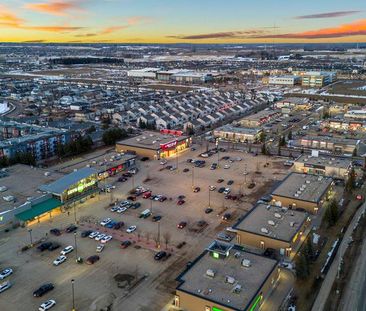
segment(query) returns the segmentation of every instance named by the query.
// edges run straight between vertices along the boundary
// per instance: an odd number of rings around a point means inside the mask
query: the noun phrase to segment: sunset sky
[[[280,42],[366,42],[366,0],[316,0],[301,1],[287,0],[167,0],[0,0],[0,42],[89,42],[154,43],[229,43]]]

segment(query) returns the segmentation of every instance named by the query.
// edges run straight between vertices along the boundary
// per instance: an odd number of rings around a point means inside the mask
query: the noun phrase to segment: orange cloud
[[[12,12],[4,6],[2,5],[0,5],[0,26],[17,27],[19,27],[24,21],[24,20],[18,17]]]
[[[128,28],[131,26],[137,25],[142,23],[151,21],[151,18],[143,16],[134,16],[127,19],[127,23],[125,25],[115,26],[111,26],[104,29],[99,33],[103,35],[105,34],[108,34],[121,30]]]
[[[56,33],[69,32],[76,31],[84,29],[84,27],[80,27],[64,26],[24,26],[23,28],[25,29],[42,31],[51,32],[58,32]]]
[[[315,39],[334,38],[352,36],[362,35],[366,35],[366,19],[362,19],[348,24],[343,24],[335,27],[318,29],[318,30],[307,31],[298,33],[290,33],[274,35],[257,36],[254,38],[277,38],[300,39]]]
[[[101,33],[102,34],[108,34],[124,29],[128,28],[128,26],[124,25],[126,26],[114,26],[108,27],[102,30]]]
[[[55,0],[51,0],[51,1],[43,3],[31,3],[25,4],[24,8],[29,9],[29,10],[47,14],[54,15],[62,16],[67,15],[68,11],[73,10],[80,10],[79,4],[78,1],[72,0],[73,1]]]

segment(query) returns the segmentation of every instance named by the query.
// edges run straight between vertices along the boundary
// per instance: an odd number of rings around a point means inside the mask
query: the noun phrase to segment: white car
[[[89,236],[89,238],[93,239],[101,233],[97,231],[92,232]]]
[[[119,207],[117,206],[112,207],[110,210],[112,212],[116,212],[117,211]]]
[[[99,244],[96,249],[97,254],[98,253],[102,252],[105,246],[104,244]]]
[[[231,192],[230,188],[225,188],[224,192],[222,192],[226,195],[230,193]]]
[[[118,207],[117,213],[122,213],[126,211],[127,209],[127,207],[120,207],[119,209]]]
[[[102,239],[107,235],[102,233],[97,236],[95,238],[96,241],[100,241]]]
[[[74,247],[72,246],[68,246],[64,248],[60,253],[61,255],[65,255],[73,251],[74,249]]]
[[[6,268],[8,269],[4,269],[0,274],[0,280],[3,280],[4,279],[13,273],[13,270],[10,268]]]
[[[103,237],[100,242],[102,243],[106,243],[110,241],[112,238],[112,236],[110,235],[106,235],[108,236]]]
[[[41,304],[38,310],[41,311],[45,311],[50,309],[54,306],[56,305],[56,301],[54,300],[47,300],[47,301]]]
[[[60,256],[53,261],[53,265],[57,266],[64,262],[65,260],[66,262],[67,257],[63,255],[61,256]]]
[[[122,202],[118,205],[121,207],[125,207],[131,204],[130,203],[128,200],[127,200]]]
[[[130,226],[126,231],[127,233],[131,233],[135,231],[137,228],[137,226],[133,225],[134,226]]]
[[[226,164],[225,166],[224,164],[224,169],[229,169],[230,167],[230,165]]]
[[[103,220],[100,222],[101,227],[102,226],[105,226],[113,220],[111,218],[107,218]]]
[[[167,162],[166,160],[162,160],[160,163],[160,165],[164,165],[168,163]]]
[[[210,191],[214,191],[216,188],[216,186],[210,185],[209,188]]]
[[[11,287],[13,285],[8,281],[1,283],[0,286],[0,293]]]

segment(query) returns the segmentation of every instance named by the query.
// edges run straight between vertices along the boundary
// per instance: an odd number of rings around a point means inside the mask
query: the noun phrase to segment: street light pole
[[[75,306],[75,301],[74,286],[74,281],[75,283],[74,279],[71,280],[72,290],[72,311],[76,311]]]
[[[158,221],[158,249],[160,249],[160,221]]]
[[[74,218],[75,224],[77,224],[76,209],[76,201],[74,201]]]
[[[154,200],[150,200],[150,207],[151,215],[153,212],[153,208],[152,201]]]
[[[219,155],[219,136],[216,140],[216,146],[218,158],[217,161],[217,166],[219,167],[220,156]]]
[[[194,187],[194,165],[192,168],[192,190]]]
[[[30,237],[30,245],[33,246],[32,233],[32,229],[28,229],[28,230]]]
[[[211,192],[209,187],[208,191],[209,197],[208,195],[209,200],[208,204],[209,202],[208,206],[211,207],[210,202],[210,194]]]
[[[78,261],[77,245],[77,234],[78,233],[74,232],[74,242],[75,248],[76,262]]]

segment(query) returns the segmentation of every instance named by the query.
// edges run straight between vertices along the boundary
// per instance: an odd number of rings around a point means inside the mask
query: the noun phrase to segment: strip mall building
[[[116,152],[125,152],[134,153],[137,155],[144,157],[148,157],[152,159],[160,159],[172,157],[181,152],[187,149],[191,144],[191,138],[188,136],[184,136],[181,131],[169,130],[162,130],[159,132],[145,131],[140,135],[135,137],[120,141],[116,143]]]

